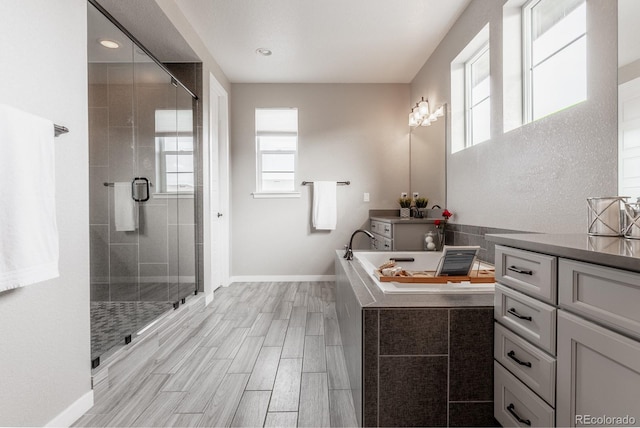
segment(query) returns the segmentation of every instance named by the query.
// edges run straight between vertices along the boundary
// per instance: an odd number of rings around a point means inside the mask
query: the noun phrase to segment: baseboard
[[[90,390],[72,404],[66,409],[45,425],[47,427],[69,427],[87,412],[94,404],[94,394],[93,390]]]
[[[214,293],[211,293],[205,296],[205,306],[208,306],[214,299]]]
[[[230,278],[230,283],[247,282],[318,282],[323,281],[330,282],[335,281],[335,275],[251,275],[247,276],[234,276]]]

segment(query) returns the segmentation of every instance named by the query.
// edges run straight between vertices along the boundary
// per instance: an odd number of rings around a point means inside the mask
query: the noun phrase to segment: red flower
[[[446,209],[445,209],[442,214],[442,216],[446,218],[447,219],[453,215],[451,212]]]
[[[435,221],[434,219],[434,224],[436,228],[440,228],[439,227],[441,223],[441,220],[440,219],[436,219]]]

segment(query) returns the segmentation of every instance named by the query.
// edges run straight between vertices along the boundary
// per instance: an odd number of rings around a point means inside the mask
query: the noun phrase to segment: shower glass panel
[[[171,77],[93,6],[88,5],[89,110],[91,253],[91,311],[92,361],[103,355],[115,346],[122,345],[142,329],[195,291],[196,260],[195,256],[194,183],[193,101],[190,94],[172,81]],[[115,49],[105,48],[98,43],[103,39],[113,40],[120,46]]]

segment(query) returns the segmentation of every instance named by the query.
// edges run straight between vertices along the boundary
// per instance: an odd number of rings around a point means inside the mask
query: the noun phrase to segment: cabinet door
[[[635,427],[640,421],[640,343],[564,311],[558,312],[557,407],[557,426],[605,425],[614,426],[630,425]],[[613,418],[599,421],[590,418]]]

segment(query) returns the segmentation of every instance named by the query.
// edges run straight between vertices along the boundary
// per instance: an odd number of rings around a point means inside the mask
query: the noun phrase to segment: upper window
[[[489,46],[487,42],[465,65],[465,103],[466,107],[465,116],[465,124],[466,132],[465,145],[468,146],[474,145],[490,139],[490,115],[491,111],[490,100],[490,55]]]
[[[269,109],[263,108],[257,108],[255,112],[256,130],[256,181],[257,193],[275,194],[292,193],[295,189],[295,180],[297,160],[298,132],[298,111],[294,108]]]
[[[451,152],[455,153],[466,148],[490,139],[491,117],[490,54],[490,36],[489,25],[488,22],[462,50],[451,63]]]
[[[587,99],[586,70],[586,0],[532,0],[523,7],[523,42],[525,117],[525,122],[536,120],[583,101]]]

